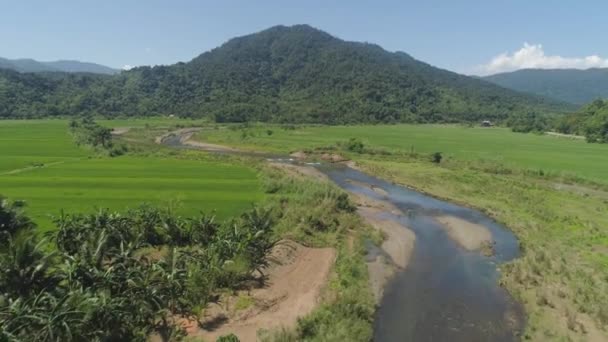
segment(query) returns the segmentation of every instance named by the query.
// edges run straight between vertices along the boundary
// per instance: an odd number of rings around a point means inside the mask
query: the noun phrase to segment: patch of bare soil
[[[264,272],[268,277],[264,287],[249,290],[248,295],[252,301],[252,306],[239,310],[234,306],[235,298],[229,299],[219,305],[213,305],[207,310],[204,318],[199,322],[191,322],[187,329],[190,336],[202,337],[205,341],[214,341],[220,336],[234,333],[242,342],[256,341],[258,329],[293,328],[298,318],[307,315],[319,304],[322,292],[328,281],[332,267],[335,261],[336,253],[333,248],[308,248],[292,241],[282,241],[273,250],[271,259],[276,261]]]
[[[304,160],[308,158],[308,154],[302,151],[297,151],[290,154],[290,157],[294,158],[298,160]]]
[[[293,176],[300,177],[312,177],[318,180],[326,181],[328,178],[327,176],[315,168],[310,166],[299,165],[275,162],[270,162],[269,165],[276,168],[281,169]]]
[[[379,218],[381,214],[387,212],[398,215],[403,213],[391,203],[370,198],[360,194],[353,194],[354,200],[358,207],[358,213],[366,222],[383,233],[386,238],[380,247],[381,253],[375,253],[373,258],[367,261],[371,289],[378,304],[383,296],[384,289],[386,284],[394,274],[396,269],[405,269],[408,264],[415,245],[415,235],[410,229],[396,221]]]
[[[481,250],[485,254],[490,256],[493,251],[491,249],[494,243],[492,239],[492,234],[486,227],[454,216],[441,216],[436,219],[443,226],[450,237],[456,242],[464,248],[470,251],[474,251]]]
[[[342,156],[338,154],[332,153],[334,154],[327,153],[323,153],[322,155],[321,153],[320,159],[330,162],[335,163],[348,161],[349,159]]]
[[[116,127],[112,129],[111,134],[115,136],[118,136],[126,134],[132,128],[130,127]]]

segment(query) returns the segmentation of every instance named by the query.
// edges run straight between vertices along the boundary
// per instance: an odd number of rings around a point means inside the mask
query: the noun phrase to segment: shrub
[[[432,162],[437,164],[441,163],[443,157],[441,152],[436,152],[431,155],[432,161]]]

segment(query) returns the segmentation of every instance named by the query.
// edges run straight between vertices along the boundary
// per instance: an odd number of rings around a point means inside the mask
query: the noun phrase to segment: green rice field
[[[353,138],[359,138],[368,147],[393,151],[413,151],[425,153],[442,152],[445,156],[471,160],[480,159],[499,162],[514,167],[570,174],[598,182],[608,183],[608,144],[589,144],[584,141],[544,135],[514,133],[505,128],[494,128],[468,127],[448,125],[388,125],[366,126],[311,126],[293,129],[285,129],[279,126],[261,126],[233,129],[210,129],[199,133],[198,139],[214,143],[227,144],[244,148],[268,150],[279,152],[289,152],[301,149],[327,146]],[[273,131],[269,136],[268,130]]]
[[[172,206],[181,214],[188,215],[200,212],[215,212],[220,219],[239,214],[261,199],[262,194],[255,170],[244,166],[202,157],[195,160],[174,157],[169,155],[147,156],[123,156],[115,158],[92,156],[92,152],[76,146],[67,131],[67,120],[41,120],[37,121],[0,121],[0,194],[11,199],[25,200],[28,205],[27,212],[44,230],[51,226],[52,216],[59,215],[62,208],[67,212],[88,212],[97,208],[108,208],[114,210],[123,210],[147,203]]]

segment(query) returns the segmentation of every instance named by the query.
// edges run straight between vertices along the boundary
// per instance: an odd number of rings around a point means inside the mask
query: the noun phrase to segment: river
[[[349,192],[362,194],[369,197],[388,202],[398,207],[405,215],[395,215],[388,211],[382,214],[388,219],[395,220],[412,230],[416,236],[414,252],[406,269],[398,271],[386,287],[374,321],[374,340],[380,342],[405,341],[468,341],[517,341],[524,326],[525,317],[522,307],[498,284],[500,264],[515,259],[519,254],[518,241],[510,231],[479,211],[457,205],[393,184],[339,164],[324,164],[314,165],[341,188]],[[439,215],[449,215],[484,226],[490,231],[495,242],[493,256],[484,256],[477,251],[467,251],[452,240],[436,219]],[[179,137],[169,136],[162,143],[175,147],[187,147]],[[380,194],[372,189],[372,185],[387,192]],[[287,157],[280,162],[295,162]]]

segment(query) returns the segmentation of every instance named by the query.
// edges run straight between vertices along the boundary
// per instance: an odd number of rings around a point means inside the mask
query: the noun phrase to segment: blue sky
[[[118,68],[128,65],[172,64],[178,61],[187,61],[235,36],[251,33],[279,24],[289,25],[307,23],[343,39],[376,43],[391,51],[401,50],[433,65],[464,73],[484,74],[526,67],[573,67],[608,66],[608,45],[605,40],[608,29],[608,1],[530,0],[492,1],[455,0],[435,1],[320,1],[316,0],[298,1],[192,1],[188,0],[162,1],[153,0],[57,1],[0,0],[0,56],[10,58],[28,57],[40,60],[73,59],[95,62]]]

